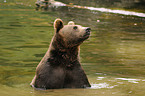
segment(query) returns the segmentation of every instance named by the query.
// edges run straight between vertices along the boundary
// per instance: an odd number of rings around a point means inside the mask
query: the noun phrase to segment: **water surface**
[[[15,0],[5,0],[8,2],[0,2],[0,66],[0,86],[0,94],[3,96],[41,96],[39,95],[48,96],[48,95],[55,96],[89,96],[87,95],[94,96],[143,96],[145,93],[143,90],[145,90],[145,53],[145,18],[133,16],[128,16],[116,14],[108,13],[103,13],[98,11],[85,9],[81,9],[63,6],[64,7],[55,7],[49,8],[47,12],[42,10],[38,11],[35,11],[34,2],[33,0],[28,1],[28,0],[23,1]],[[35,69],[37,65],[47,50],[51,39],[53,35],[53,21],[57,18],[61,18],[66,25],[68,21],[72,20],[78,24],[91,27],[92,31],[91,36],[88,40],[81,45],[81,63],[85,71],[92,86],[92,88],[84,89],[70,89],[48,90],[35,90],[29,86],[29,82],[30,83],[35,73]]]

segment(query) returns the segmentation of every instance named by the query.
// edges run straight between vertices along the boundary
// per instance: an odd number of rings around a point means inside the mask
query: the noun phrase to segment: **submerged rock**
[[[49,1],[47,0],[38,0],[35,2],[36,8],[36,10],[43,9],[47,10],[48,8],[49,3],[48,5]]]
[[[36,10],[42,9],[46,10],[50,7],[57,7],[62,6],[66,6],[66,4],[64,4],[64,3],[52,0],[38,0],[34,3],[36,4]]]

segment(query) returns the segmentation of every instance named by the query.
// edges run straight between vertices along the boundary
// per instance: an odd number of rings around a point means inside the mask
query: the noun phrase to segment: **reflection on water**
[[[140,79],[132,79],[128,78],[130,79],[126,78],[115,78],[119,80],[123,80],[133,83],[140,83],[137,81],[140,81]],[[143,79],[142,81],[144,81]]]
[[[32,0],[29,3],[27,0],[23,1],[15,0],[7,0],[7,2],[5,3],[0,2],[1,6],[0,7],[0,44],[0,81],[0,94],[3,96],[42,96],[40,95],[46,96],[50,95],[55,96],[83,96],[81,95],[89,96],[124,96],[128,95],[135,96],[144,96],[145,92],[140,90],[145,90],[145,86],[143,86],[145,83],[145,52],[145,32],[145,19],[139,17],[119,15],[117,14],[103,13],[98,11],[68,7],[66,6],[54,8],[54,7],[48,9],[48,11],[35,11],[33,6],[31,7],[26,5],[33,5],[34,1]],[[92,86],[92,88],[88,89],[71,89],[49,90],[35,90],[29,86],[29,82],[30,83],[35,73],[35,69],[37,65],[47,50],[51,39],[53,35],[53,21],[57,18],[61,18],[66,25],[68,21],[72,20],[78,24],[91,27],[92,31],[90,39],[83,43],[81,47],[81,63],[85,71]],[[19,5],[22,1],[24,5]],[[14,2],[17,1],[17,3]]]
[[[109,88],[113,88],[118,85],[110,86],[109,84],[105,83],[100,83],[98,84],[91,84],[91,88],[94,89]]]
[[[70,4],[85,6],[90,6],[100,8],[100,7],[109,8],[116,8],[114,9],[118,8],[129,9],[136,10],[140,11],[145,12],[145,8],[144,4],[145,6],[145,1],[143,0],[56,0],[59,1],[63,2],[67,4],[68,4],[72,3]]]
[[[145,17],[145,14],[143,13],[134,12],[121,10],[113,10],[105,8],[99,8],[89,7],[85,7],[86,9],[99,11],[104,12],[115,13],[125,15],[133,15],[134,16]]]
[[[84,6],[72,5],[68,5],[61,2],[58,2],[53,0],[53,2],[50,1],[52,6],[60,7],[61,6],[66,6],[79,8],[92,10],[96,11],[105,12],[113,13],[125,15],[130,15],[142,17],[145,17],[145,13],[141,13],[128,11],[120,10],[113,10],[105,8],[101,8],[89,7]]]
[[[97,8],[93,7],[81,6],[77,5],[69,4],[68,5],[61,2],[56,1],[52,0],[49,0],[49,7],[55,7],[56,8],[60,7],[65,6],[73,7],[74,9],[74,7],[77,8],[87,9],[96,11],[105,12],[113,13],[118,14],[126,15],[130,15],[142,17],[145,17],[145,13],[141,13],[129,11],[121,10],[115,10],[104,8]],[[48,7],[48,5],[44,5],[43,1],[44,3],[44,1],[37,0],[36,4],[37,2],[37,5],[42,6],[42,5],[46,7]],[[38,8],[37,9],[38,11]]]

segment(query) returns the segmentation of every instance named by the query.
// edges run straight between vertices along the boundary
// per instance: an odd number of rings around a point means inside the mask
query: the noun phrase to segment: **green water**
[[[34,0],[7,0],[6,4],[5,2],[0,2],[0,87],[0,95],[3,96],[67,96],[126,96],[143,96],[145,93],[145,43],[145,18],[136,17],[113,14],[74,8],[63,7],[57,8],[49,8],[48,12],[42,11],[35,11]],[[29,82],[30,83],[35,73],[35,69],[37,65],[47,50],[49,46],[50,41],[53,35],[53,21],[57,18],[61,18],[66,25],[68,21],[72,20],[78,24],[85,26],[91,27],[92,31],[91,36],[88,40],[81,45],[81,63],[87,75],[89,80],[93,87],[89,89],[70,89],[48,90],[35,90],[29,86]]]

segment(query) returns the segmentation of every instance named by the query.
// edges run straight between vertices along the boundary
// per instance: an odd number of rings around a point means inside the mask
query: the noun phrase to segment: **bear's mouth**
[[[89,38],[90,34],[86,34],[82,37],[85,39]]]
[[[90,34],[90,30],[87,30],[83,37],[85,39],[89,38]]]

